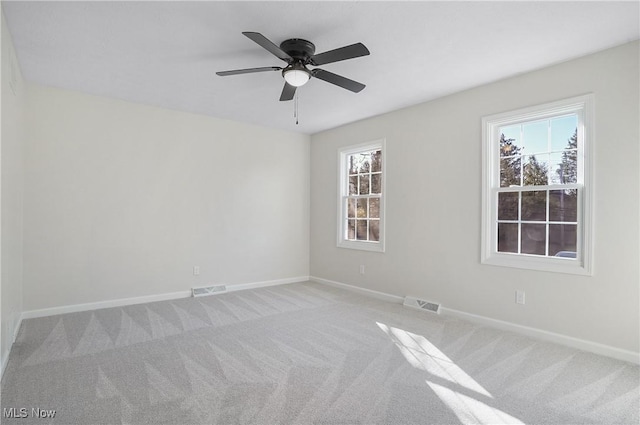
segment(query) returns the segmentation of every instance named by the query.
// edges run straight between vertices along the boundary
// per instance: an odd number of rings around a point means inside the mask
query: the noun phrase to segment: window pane
[[[380,174],[372,174],[371,177],[371,193],[381,193],[381,189],[382,175]]]
[[[522,214],[521,219],[524,221],[546,221],[546,191],[531,191],[529,192],[522,192]]]
[[[576,258],[577,225],[557,224],[549,224],[549,255],[568,258]]]
[[[504,223],[498,223],[498,252],[507,252],[518,253],[518,224]]]
[[[523,179],[524,185],[548,185],[548,163],[549,157],[548,153],[543,155],[535,155],[526,157],[523,169],[524,174]]]
[[[356,200],[354,199],[347,199],[347,213],[348,213],[347,217],[352,218],[356,217],[355,216],[356,208]]]
[[[357,202],[357,217],[360,218],[367,218],[367,209],[368,211],[367,204],[368,199],[358,199]]]
[[[577,150],[569,150],[553,155],[558,155],[558,163],[557,172],[561,179],[563,183],[577,183]]]
[[[522,125],[523,133],[523,139],[522,146],[524,150],[523,153],[531,155],[546,152],[548,152],[548,121],[541,121]]]
[[[380,216],[380,199],[378,198],[371,198],[369,201],[369,216],[372,218],[379,218]]]
[[[567,190],[557,190],[549,192],[549,221],[577,222],[577,189],[571,189]]]
[[[369,220],[369,240],[372,241],[379,241],[379,220]]]
[[[348,220],[347,239],[354,240],[355,238],[355,234],[356,220],[351,220]]]
[[[381,150],[377,150],[379,151],[372,152],[371,159],[371,171],[374,172],[380,172],[382,169],[382,154]]]
[[[519,193],[498,193],[498,220],[518,220],[518,207]]]
[[[558,150],[577,148],[577,115],[573,114],[568,116],[552,119],[550,124],[551,128],[551,150],[554,151],[560,151]]]
[[[360,154],[360,162],[358,170],[359,173],[369,173],[370,171],[370,155],[371,154],[368,153],[364,154]]]
[[[366,174],[368,175],[359,175],[359,194],[362,195],[368,195],[369,193],[370,181],[370,175]]]
[[[549,155],[550,159],[549,162],[549,184],[561,184],[565,183],[564,178],[564,168],[562,162],[562,153],[558,152]]]
[[[521,253],[528,254],[545,255],[546,245],[546,224],[528,224],[522,223],[521,246]]]
[[[521,186],[521,157],[516,157],[512,158],[504,158],[500,160],[500,187]]]
[[[367,240],[367,235],[368,231],[367,226],[367,220],[357,220],[356,239],[359,240]]]
[[[356,176],[350,176],[349,179],[349,195],[357,195],[357,189],[358,177]]]
[[[357,174],[358,170],[356,156],[352,155],[348,155],[348,173],[351,174]]]
[[[519,155],[520,153],[519,143],[520,135],[520,125],[516,125],[508,127],[502,127],[499,129],[500,135],[500,157],[506,156]]]

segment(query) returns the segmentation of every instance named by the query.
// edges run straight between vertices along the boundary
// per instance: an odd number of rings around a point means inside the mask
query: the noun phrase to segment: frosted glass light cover
[[[305,71],[299,70],[289,70],[284,73],[284,77],[286,82],[291,85],[297,87],[304,85],[310,78],[309,74]]]

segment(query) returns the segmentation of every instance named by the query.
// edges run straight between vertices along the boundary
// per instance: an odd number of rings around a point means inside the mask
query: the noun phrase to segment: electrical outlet
[[[364,275],[365,273],[365,265],[360,265],[359,271],[361,275]]]
[[[199,276],[200,274],[200,267],[198,266],[194,266],[193,269],[193,275],[195,276]]]
[[[523,291],[518,291],[517,289],[516,294],[516,303],[521,304],[525,304],[525,292]]]

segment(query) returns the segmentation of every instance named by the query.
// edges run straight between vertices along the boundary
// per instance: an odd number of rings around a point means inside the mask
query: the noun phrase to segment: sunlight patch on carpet
[[[523,425],[522,421],[504,412],[481,401],[432,382],[426,380],[427,384],[438,396],[454,413],[462,423],[493,424],[518,424]]]
[[[425,371],[456,386],[461,387],[459,392],[429,380],[425,381],[435,393],[454,413],[463,423],[496,424],[494,423],[524,424],[520,420],[504,412],[462,392],[471,392],[479,398],[494,399],[490,393],[433,344],[423,336],[376,322],[379,328],[393,341],[409,364],[417,369]]]
[[[424,337],[404,330],[388,326],[382,323],[376,322],[380,329],[387,334],[396,345],[407,361],[413,366],[418,369],[426,371],[438,377],[487,397],[493,398],[491,394],[458,366],[441,351]]]

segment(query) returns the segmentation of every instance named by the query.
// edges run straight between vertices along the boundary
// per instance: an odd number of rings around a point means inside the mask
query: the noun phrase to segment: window
[[[346,148],[339,151],[339,204],[338,243],[338,247],[384,252],[384,140]]]
[[[483,227],[482,262],[486,264],[579,274],[591,274],[591,229],[592,195],[590,146],[593,142],[592,122],[593,98],[589,95],[483,118]]]

